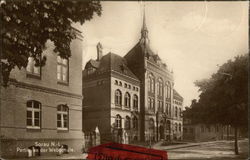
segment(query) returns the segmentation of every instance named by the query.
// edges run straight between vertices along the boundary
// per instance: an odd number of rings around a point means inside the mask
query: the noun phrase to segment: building
[[[112,139],[118,142],[124,143],[128,143],[135,141],[139,139],[139,121],[140,103],[139,105],[140,82],[127,66],[126,61],[121,57],[113,53],[109,53],[102,57],[102,48],[100,42],[97,46],[97,59],[88,61],[83,72],[83,94],[84,98],[83,103],[83,128],[87,136],[88,135],[94,132],[98,128],[101,135],[101,144],[109,141]],[[90,137],[86,139],[93,138],[94,137]]]
[[[97,47],[98,56],[96,60],[91,60],[87,63],[83,72],[83,90],[84,102],[83,100],[84,114],[83,119],[84,123],[83,128],[88,132],[93,132],[97,126],[100,131],[102,142],[114,140],[125,143],[132,140],[149,141],[157,141],[161,139],[173,140],[175,136],[177,139],[181,139],[182,125],[180,113],[182,109],[182,104],[183,98],[178,94],[174,90],[174,85],[173,72],[168,69],[167,65],[161,60],[159,56],[152,51],[149,45],[148,30],[146,26],[145,15],[143,18],[143,25],[141,31],[141,37],[137,44],[123,57],[117,55],[112,53],[102,56],[102,52],[100,52],[100,43]],[[126,130],[128,124],[134,124],[133,117],[136,117],[136,121],[138,121],[138,129],[131,131]],[[135,105],[139,109],[134,110],[134,104],[130,106],[130,103],[134,102],[134,96],[136,96],[135,101],[139,103]],[[114,135],[118,135],[118,139],[111,139]],[[178,124],[178,128],[177,132],[175,131],[176,123]],[[175,118],[175,112],[179,112]],[[175,92],[176,94],[176,100],[174,100]],[[174,105],[174,101],[179,103]],[[130,108],[126,107],[129,103]],[[126,102],[128,98],[130,102]],[[174,110],[177,106],[178,110]],[[129,137],[127,142],[127,137]]]
[[[200,142],[205,141],[224,140],[230,140],[234,139],[235,135],[235,132],[233,127],[229,125],[221,125],[219,124],[215,125],[210,124],[212,125],[201,124],[203,123],[196,124],[192,123],[192,121],[184,118],[183,125],[183,140],[186,141]],[[239,128],[238,133],[238,137],[241,138],[246,138],[247,136],[247,129],[245,128]]]
[[[17,68],[11,71],[9,86],[6,88],[1,87],[1,113],[0,117],[1,129],[1,157],[21,157],[45,155],[57,155],[59,148],[65,152],[82,152],[84,141],[84,135],[82,129],[82,55],[81,32],[75,29],[77,35],[77,39],[73,40],[70,47],[71,47],[72,56],[68,59],[63,59],[55,53],[53,51],[53,44],[50,40],[46,44],[46,49],[42,54],[47,56],[46,66],[42,67],[36,67],[34,61],[30,56],[27,68],[19,70]]]
[[[182,140],[183,138],[183,118],[182,114],[183,110],[183,99],[178,92],[174,89],[173,94],[173,106],[174,110],[173,121],[174,127],[172,133],[173,131],[173,139],[176,140]]]
[[[226,139],[226,127],[224,127],[220,125],[211,125],[199,124],[195,124],[191,123],[191,121],[187,119],[184,119],[183,134],[183,140],[186,141],[192,141],[197,142],[206,141],[217,140]],[[230,129],[230,135],[232,136],[233,133],[232,132],[231,127]]]

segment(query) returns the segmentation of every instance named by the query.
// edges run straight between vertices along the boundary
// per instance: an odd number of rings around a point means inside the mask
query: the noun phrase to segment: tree
[[[196,86],[199,87],[200,94],[199,101],[195,103],[192,103],[191,108],[186,111],[186,116],[192,120],[197,123],[214,124],[230,125],[234,127],[235,131],[235,154],[239,154],[238,149],[238,131],[239,127],[247,127],[248,109],[248,55],[243,55],[241,56],[237,56],[233,61],[231,60],[228,61],[219,68],[219,70],[208,79],[197,81],[195,83]]]
[[[38,0],[19,0],[21,1],[11,0],[5,1],[1,0],[1,20],[2,24],[1,29],[1,66],[3,81],[3,85],[6,86],[8,82],[10,73],[13,68],[17,66],[20,69],[27,66],[28,60],[29,57],[33,57],[36,63],[36,66],[40,65],[41,66],[45,65],[46,57],[41,58],[41,54],[45,46],[46,40],[50,40],[55,44],[54,52],[58,53],[63,58],[68,58],[71,56],[70,43],[77,35],[71,25],[78,22],[82,24],[87,20],[91,20],[94,14],[101,15],[101,6],[99,1],[73,0],[75,1],[57,0],[46,1]]]

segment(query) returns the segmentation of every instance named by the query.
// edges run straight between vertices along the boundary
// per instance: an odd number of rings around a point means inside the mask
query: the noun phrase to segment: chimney
[[[103,48],[100,42],[99,42],[96,47],[97,47],[97,61],[100,61],[102,57],[102,50]]]

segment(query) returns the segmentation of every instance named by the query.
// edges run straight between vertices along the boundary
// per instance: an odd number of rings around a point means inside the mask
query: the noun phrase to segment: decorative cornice
[[[67,92],[55,89],[41,86],[30,84],[29,84],[22,82],[18,82],[18,81],[14,79],[10,79],[9,83],[16,86],[16,87],[28,89],[36,91],[48,93],[53,94],[69,97],[74,98],[81,99],[82,101],[83,96],[81,95]]]

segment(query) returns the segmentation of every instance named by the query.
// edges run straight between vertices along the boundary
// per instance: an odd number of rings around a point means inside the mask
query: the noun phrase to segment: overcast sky
[[[220,65],[237,55],[247,53],[248,49],[248,2],[156,2],[113,2],[106,1],[101,3],[103,9],[101,17],[95,16],[92,20],[85,23],[80,29],[83,33],[84,39],[83,43],[84,47],[83,54],[83,67],[90,58],[96,59],[96,43],[101,42],[104,49],[104,54],[110,52],[123,56],[137,43],[140,37],[140,32],[142,24],[143,4],[145,4],[146,16],[146,21],[149,32],[150,46],[155,53],[158,53],[161,58],[174,71],[175,89],[184,97],[184,106],[190,105],[191,100],[199,97],[198,89],[194,85],[194,81],[209,77],[218,69],[217,64]]]

